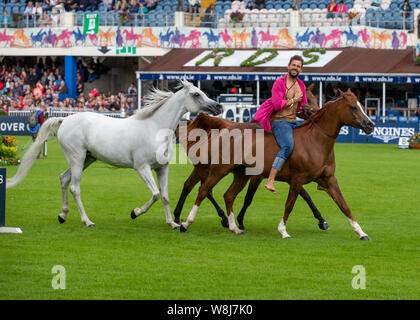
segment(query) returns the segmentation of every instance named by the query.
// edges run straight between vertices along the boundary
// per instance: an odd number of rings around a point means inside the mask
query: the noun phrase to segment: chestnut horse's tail
[[[36,139],[29,149],[24,155],[22,159],[19,167],[16,174],[11,178],[7,180],[6,184],[6,188],[11,188],[15,186],[23,180],[26,176],[32,166],[34,162],[41,150],[44,142],[48,137],[50,133],[57,131],[61,124],[64,118],[57,117],[48,119],[43,123],[39,131]]]

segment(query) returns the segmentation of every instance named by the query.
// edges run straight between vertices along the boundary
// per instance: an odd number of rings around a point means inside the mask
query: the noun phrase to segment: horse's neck
[[[318,143],[328,149],[332,149],[334,145],[336,139],[339,134],[342,125],[338,118],[334,114],[334,110],[325,110],[321,117],[315,120],[313,124],[312,124],[314,132],[316,132],[317,138],[315,143],[319,142]]]
[[[184,100],[183,98],[184,90],[180,90],[177,92],[162,105],[159,109],[155,111],[151,117],[158,123],[160,127],[164,128],[168,128],[172,130],[175,130],[181,118],[187,111],[184,105]]]

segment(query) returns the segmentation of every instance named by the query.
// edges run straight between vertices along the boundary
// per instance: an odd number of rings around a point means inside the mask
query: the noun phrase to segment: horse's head
[[[362,129],[367,135],[373,132],[375,124],[366,114],[363,109],[363,107],[354,94],[349,88],[345,93],[339,90],[340,96],[337,102],[340,107],[341,113],[341,119],[344,124],[352,126],[356,128]]]
[[[223,107],[215,101],[207,97],[207,95],[198,88],[191,83],[190,82],[181,80],[180,82],[185,92],[185,106],[188,112],[195,113],[204,112],[209,113],[213,115],[218,115],[223,112]]]

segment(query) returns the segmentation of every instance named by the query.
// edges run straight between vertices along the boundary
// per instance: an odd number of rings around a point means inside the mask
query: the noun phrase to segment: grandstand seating
[[[267,26],[278,27],[286,26],[293,4],[292,0],[265,0],[265,9],[255,9],[251,10],[245,9],[245,1],[217,0],[215,6],[210,26],[217,27],[233,27],[230,17],[230,13],[238,10],[244,14],[244,20],[235,27],[244,26],[263,27]],[[412,29],[413,23],[413,14],[407,19],[400,13],[403,0],[382,0],[380,7],[371,6],[371,0],[345,0],[348,10],[356,12],[360,14],[351,24],[398,29]],[[345,15],[331,19],[326,19],[325,13],[330,0],[303,0],[300,4],[302,26],[312,26],[349,25]],[[161,0],[157,4],[155,9],[151,11],[142,18],[137,15],[132,15],[130,21],[123,24],[125,26],[171,26],[174,22],[174,14],[178,6],[178,0]],[[105,6],[100,2],[97,11],[100,15],[100,25],[119,25],[119,16],[120,12],[106,11]],[[0,0],[0,11],[6,10],[10,15],[24,12],[26,5],[25,0],[12,4]],[[83,11],[76,11],[75,21],[77,26],[83,26]],[[38,23],[23,19],[23,27],[35,27]],[[420,0],[409,0],[412,9],[420,8]],[[188,2],[184,0],[184,11],[188,12]],[[212,0],[201,2],[207,6]],[[202,8],[201,18],[205,9]],[[46,13],[51,14],[50,9]]]

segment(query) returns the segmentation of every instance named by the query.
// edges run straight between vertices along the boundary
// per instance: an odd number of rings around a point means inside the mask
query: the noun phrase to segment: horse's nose
[[[223,106],[217,103],[211,107],[211,110],[214,115],[218,115],[222,113],[223,111]]]
[[[364,121],[363,126],[364,131],[368,134],[372,133],[375,127],[375,123],[369,119]]]

